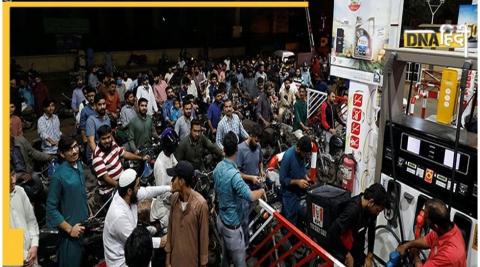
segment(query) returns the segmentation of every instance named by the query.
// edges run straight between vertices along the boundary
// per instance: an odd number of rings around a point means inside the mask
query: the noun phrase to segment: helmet
[[[343,140],[339,137],[334,135],[335,136],[332,136],[329,143],[330,153],[332,155],[334,155],[338,152],[343,150],[344,148],[344,144]]]
[[[173,153],[175,150],[178,144],[179,140],[179,138],[177,134],[172,127],[168,127],[160,134],[161,143],[163,150],[167,152],[168,153]]]

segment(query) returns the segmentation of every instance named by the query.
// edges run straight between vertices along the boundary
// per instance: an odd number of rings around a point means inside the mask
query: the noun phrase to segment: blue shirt
[[[86,122],[89,116],[90,117],[91,115],[95,115],[96,113],[90,105],[86,105],[82,110],[80,116],[80,120],[79,127],[81,130],[85,130],[86,128]]]
[[[77,110],[79,109],[79,106],[82,101],[86,100],[86,99],[83,93],[83,87],[79,87],[75,88],[72,94],[72,98],[71,105],[72,109]]]
[[[208,87],[210,99],[210,101],[214,101],[214,98],[218,89],[218,87],[214,85],[210,84]]]
[[[258,143],[256,151],[252,151],[246,141],[238,145],[238,150],[236,158],[236,163],[240,171],[245,174],[250,175],[259,175],[259,165],[262,161],[262,154],[260,145]]]
[[[235,162],[225,159],[219,162],[213,172],[214,185],[219,205],[219,215],[224,224],[233,226],[240,224],[242,216],[242,205],[240,199],[248,200],[250,201],[251,192],[248,186],[241,177],[240,173],[237,168]]]
[[[212,127],[216,129],[221,118],[221,116],[222,112],[220,107],[222,103],[218,103],[215,101],[211,103],[208,109],[207,114],[208,119],[211,121]]]
[[[323,81],[319,81],[315,84],[315,88],[314,89],[321,92],[325,92],[326,93],[328,89],[328,84]]]
[[[19,88],[19,91],[22,96],[24,99],[27,105],[31,107],[34,107],[34,98],[33,93],[31,87],[27,86],[26,86],[22,88]]]
[[[310,87],[312,85],[310,73],[309,71],[303,71],[302,69],[301,74],[303,82],[302,84],[308,87]]]
[[[236,75],[236,79],[237,77],[239,87],[241,87],[242,89],[244,81],[244,77],[242,72],[237,72]]]
[[[171,116],[170,120],[175,121],[176,121],[181,117],[182,113],[182,112],[179,108],[173,107],[171,109],[170,116]]]
[[[59,118],[54,113],[50,118],[45,114],[38,119],[37,128],[38,133],[42,141],[41,146],[43,152],[50,154],[56,154],[57,152],[58,146],[50,143],[46,140],[49,138],[57,142],[59,141],[62,134],[60,129],[60,125]]]
[[[167,99],[164,104],[163,107],[163,111],[164,119],[167,120],[172,120],[171,115],[171,110],[174,105],[173,100],[169,99]]]
[[[86,135],[87,137],[91,136],[95,136],[95,140],[98,141],[99,139],[98,134],[97,136],[97,131],[101,126],[106,125],[110,126],[110,120],[108,116],[106,114],[102,119],[96,112],[95,115],[92,115],[88,117],[86,124]]]
[[[307,172],[307,168],[304,161],[298,156],[295,150],[295,146],[293,146],[287,150],[284,155],[281,162],[280,169],[280,176],[281,190],[282,194],[285,193],[291,193],[301,195],[306,192],[295,185],[291,185],[290,183],[292,179],[300,179],[306,176]]]
[[[240,172],[249,175],[259,176],[260,172],[259,165],[262,161],[263,157],[260,145],[257,143],[257,148],[253,153],[246,141],[238,145],[238,150],[236,158],[236,162]],[[252,182],[248,181],[246,182],[251,189],[256,189],[255,185]]]

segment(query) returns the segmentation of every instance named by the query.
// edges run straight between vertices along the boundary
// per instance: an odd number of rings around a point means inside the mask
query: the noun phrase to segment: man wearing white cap
[[[171,186],[162,186],[140,187],[140,182],[136,172],[132,169],[127,169],[119,177],[118,191],[114,196],[106,217],[103,233],[103,239],[105,255],[107,266],[126,266],[124,252],[124,246],[125,242],[137,225],[138,217],[137,205],[138,201],[155,197],[165,192],[170,191]],[[163,247],[167,241],[162,238],[157,237],[153,239],[154,248]]]

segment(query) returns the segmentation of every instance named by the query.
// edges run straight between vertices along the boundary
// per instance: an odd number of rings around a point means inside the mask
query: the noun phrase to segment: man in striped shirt
[[[47,98],[43,103],[44,114],[38,119],[38,133],[42,141],[41,147],[43,152],[49,154],[56,154],[58,147],[58,143],[62,134],[60,128],[60,122],[58,116],[54,114],[55,108],[55,103],[53,99]]]
[[[93,167],[98,180],[99,192],[101,199],[103,203],[107,201],[111,195],[113,188],[117,187],[120,174],[124,171],[120,159],[120,157],[130,160],[149,160],[148,156],[143,157],[129,152],[115,143],[113,139],[111,126],[103,125],[97,131],[99,137],[99,141],[93,155]]]

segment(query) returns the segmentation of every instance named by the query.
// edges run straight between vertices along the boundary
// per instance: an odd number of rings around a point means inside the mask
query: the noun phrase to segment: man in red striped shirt
[[[111,126],[103,125],[97,131],[99,138],[98,144],[93,154],[93,160],[92,165],[98,180],[99,189],[99,193],[101,197],[102,203],[105,203],[110,197],[113,190],[118,184],[118,180],[123,169],[120,159],[122,157],[129,160],[149,160],[148,156],[143,157],[129,152],[122,147],[118,146],[113,139]]]

